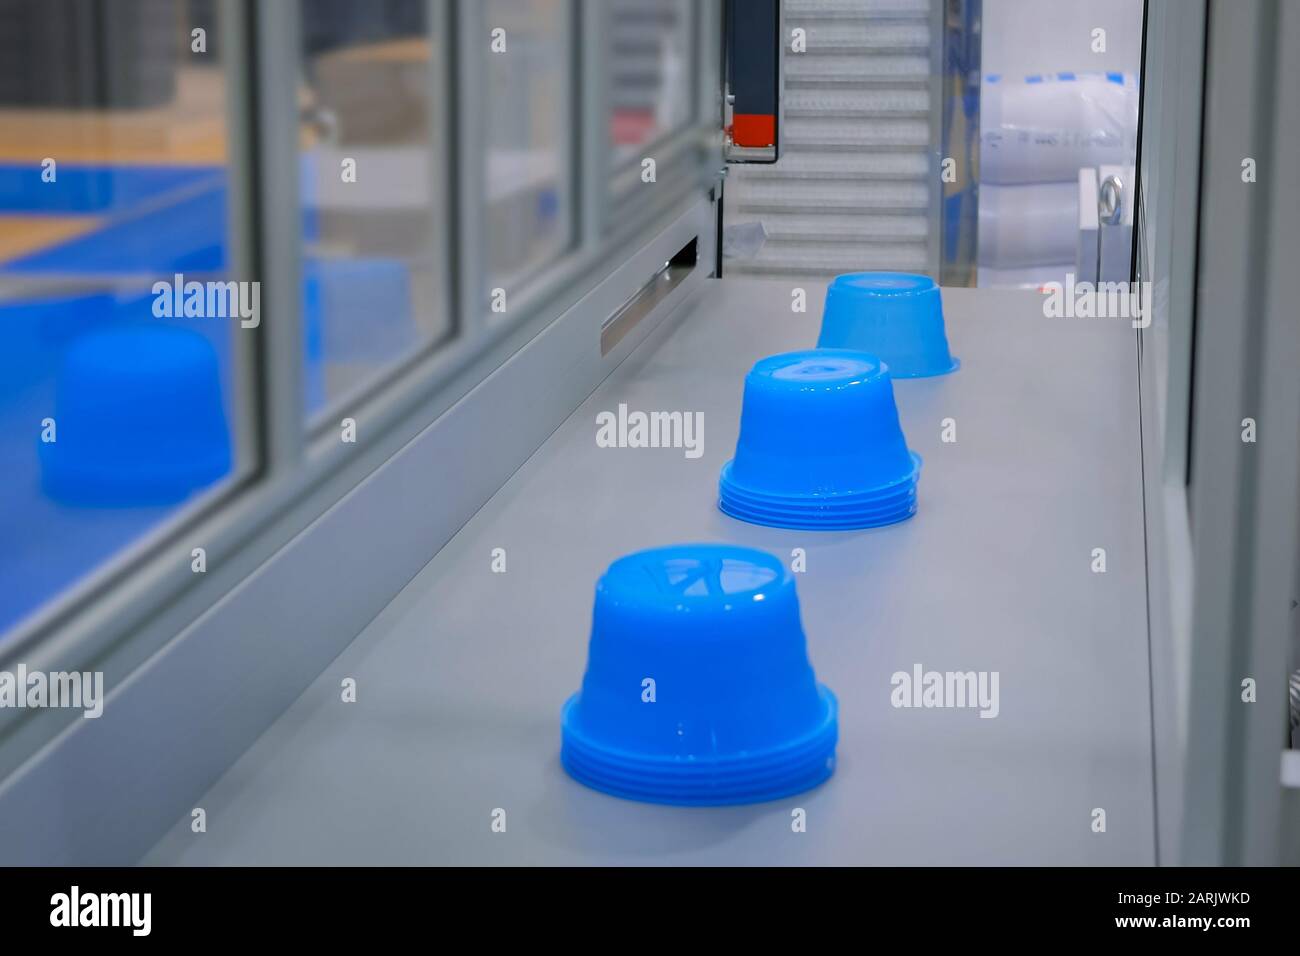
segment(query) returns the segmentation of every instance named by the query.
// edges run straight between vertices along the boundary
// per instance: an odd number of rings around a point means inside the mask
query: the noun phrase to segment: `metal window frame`
[[[1158,36],[1157,43],[1146,43],[1148,61],[1144,66],[1141,88],[1144,105],[1154,106],[1143,122],[1152,133],[1143,149],[1143,180],[1139,184],[1135,223],[1141,222],[1144,243],[1134,242],[1134,252],[1140,272],[1136,277],[1163,284],[1153,299],[1155,332],[1167,335],[1167,381],[1159,396],[1163,401],[1163,470],[1166,481],[1185,487],[1187,483],[1191,383],[1192,325],[1197,229],[1197,197],[1200,177],[1206,8],[1204,0],[1193,0],[1175,5],[1166,0],[1152,0],[1148,5],[1148,36]]]
[[[1202,127],[1204,58],[1187,52],[1205,49],[1206,0],[1149,0],[1144,26],[1137,190],[1133,247],[1133,279],[1153,284],[1151,324],[1137,332],[1147,563],[1149,657],[1152,704],[1152,749],[1157,863],[1178,863],[1181,854],[1192,648],[1193,556],[1186,482],[1196,274]]]
[[[945,131],[948,127],[946,121],[953,106],[948,100],[947,94],[949,77],[946,72],[947,42],[947,0],[930,0],[929,22],[930,36],[929,102],[930,148],[928,231],[927,272],[937,282],[941,279],[943,268],[943,230],[945,191],[942,174],[942,165],[946,155]]]
[[[1195,571],[1188,751],[1181,860],[1192,864],[1276,864],[1296,849],[1282,838],[1294,821],[1284,816],[1284,806],[1295,808],[1294,793],[1284,794],[1280,778],[1282,751],[1288,746],[1287,687],[1294,637],[1294,601],[1300,573],[1300,424],[1300,330],[1293,300],[1294,263],[1300,260],[1300,188],[1286,172],[1300,142],[1300,8],[1273,0],[1244,4],[1210,0],[1207,28],[1201,229],[1198,241],[1189,490]],[[1255,418],[1261,430],[1256,444],[1241,441],[1242,418]],[[1258,181],[1247,184],[1241,176],[1244,156],[1258,160]],[[1243,703],[1241,680],[1257,680],[1257,701]]]
[[[706,195],[707,160],[701,162],[701,180],[607,233],[601,227],[607,169],[599,67],[600,5],[596,0],[570,0],[578,49],[576,182],[591,184],[577,209],[575,246],[555,268],[511,297],[512,322],[490,329],[469,347],[434,350],[383,381],[383,388],[357,404],[358,443],[344,447],[334,433],[309,434],[303,414],[299,285],[301,261],[297,141],[283,132],[297,127],[298,10],[295,4],[218,0],[233,84],[230,99],[232,247],[245,251],[239,267],[263,284],[264,317],[259,335],[247,337],[259,405],[259,469],[253,482],[223,491],[204,512],[142,551],[122,555],[120,574],[91,592],[78,588],[0,642],[0,668],[21,660],[32,670],[101,670],[108,688],[125,688],[144,664],[155,661],[205,620],[221,615],[293,541],[351,495],[360,494],[367,479],[484,383],[513,356],[563,318],[603,304],[614,287],[612,310],[637,290],[677,249],[675,236],[686,236]],[[464,240],[480,227],[481,193],[463,188],[481,161],[457,135],[458,151],[447,194],[458,197],[454,240],[446,245],[453,264],[452,291],[459,321],[472,324],[482,316],[468,304],[482,269],[481,244]],[[68,711],[0,711],[0,796],[13,772],[83,728]],[[462,41],[451,55],[456,78],[469,69],[474,3],[430,0],[431,9]],[[473,117],[480,91],[465,83],[452,83],[454,123]],[[190,549],[200,544],[208,551],[208,572],[199,576],[190,571]],[[702,63],[698,82],[704,86],[717,63]],[[702,119],[686,134],[703,139]],[[606,361],[616,363],[626,352],[621,346]]]
[[[609,106],[606,88],[598,79],[608,73],[608,50],[602,40],[608,33],[608,6],[598,0],[579,0],[578,28],[581,77],[577,115],[585,134],[580,150],[580,162],[582,170],[593,170],[607,166],[609,143],[607,126],[603,135],[594,135],[607,121]],[[591,255],[600,247],[608,202],[607,190],[597,189],[585,192],[575,191],[580,205],[579,225],[583,254]]]
[[[1143,128],[1134,278],[1155,283],[1153,325],[1138,332],[1148,577],[1157,860],[1162,864],[1270,865],[1300,860],[1300,791],[1284,789],[1279,773],[1287,739],[1287,675],[1295,663],[1294,603],[1300,570],[1300,399],[1300,334],[1288,288],[1300,250],[1300,189],[1283,173],[1300,142],[1300,10],[1272,0],[1243,4],[1212,0],[1149,0],[1143,84]],[[1243,417],[1255,418],[1261,430],[1256,444],[1240,440]],[[1257,182],[1243,183],[1241,161],[1249,155],[1260,164]],[[1256,680],[1256,702],[1243,702],[1241,680]]]

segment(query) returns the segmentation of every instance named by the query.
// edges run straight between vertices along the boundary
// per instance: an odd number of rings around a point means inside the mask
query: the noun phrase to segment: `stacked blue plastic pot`
[[[562,763],[571,776],[596,790],[634,800],[681,805],[725,805],[773,800],[815,787],[833,774],[838,733],[836,698],[816,680],[807,654],[793,578],[779,559],[760,550],[722,545],[681,545],[633,553],[614,562],[597,585],[587,669],[580,691],[565,704],[562,716]],[[829,287],[818,347],[760,359],[744,379],[740,432],[734,458],[723,467],[718,486],[718,508],[733,518],[761,526],[831,532],[888,526],[916,515],[921,458],[908,449],[895,401],[894,379],[942,375],[958,369],[946,339],[939,288],[927,277],[890,273],[841,275]]]

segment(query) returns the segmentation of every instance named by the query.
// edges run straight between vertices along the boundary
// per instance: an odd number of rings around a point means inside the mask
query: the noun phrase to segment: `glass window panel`
[[[408,358],[453,336],[454,328],[447,297],[446,200],[443,185],[449,149],[443,130],[445,103],[442,25],[431,20],[428,0],[386,0],[359,4],[350,0],[302,0],[300,7],[304,88],[302,142],[304,402],[309,417],[367,388]]]
[[[980,38],[978,237],[978,285],[1034,288],[1076,281],[1128,281],[1131,255],[1131,225],[1107,225],[1084,247],[1080,246],[1080,172],[1101,182],[1113,174],[1127,189],[1130,210],[1133,197],[1142,55],[1143,5],[1116,0],[1079,4],[1066,0],[993,0],[983,5]],[[1102,255],[1084,254],[1082,249],[1100,249]]]
[[[612,0],[609,6],[610,33],[607,56],[609,109],[610,161],[615,167],[641,157],[641,150],[692,120],[691,59],[691,21],[695,11],[691,0]]]
[[[246,352],[241,307],[252,317],[255,289],[230,272],[232,258],[227,228],[227,88],[212,5],[153,0],[119,0],[108,16],[88,16],[88,4],[44,0],[9,0],[0,10],[0,324],[4,333],[0,370],[0,634],[137,539],[251,467],[242,424],[250,415],[240,386]]]
[[[564,0],[489,0],[484,5],[489,38],[498,29],[505,48],[486,53],[487,85],[485,180],[487,262],[485,268],[488,287],[510,290],[527,280],[573,245],[574,233],[571,176],[574,141],[573,109],[574,55],[572,5]]]

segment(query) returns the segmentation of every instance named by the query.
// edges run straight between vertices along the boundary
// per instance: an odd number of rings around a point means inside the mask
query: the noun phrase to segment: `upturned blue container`
[[[893,378],[931,377],[955,371],[961,363],[950,354],[946,333],[939,287],[927,276],[902,273],[866,272],[841,275],[834,279],[827,292],[818,347],[855,349],[875,355],[887,364]]]
[[[62,503],[98,507],[131,507],[174,503],[227,474],[231,466],[230,436],[222,399],[218,359],[212,344],[199,333],[179,328],[139,324],[86,334],[69,346],[57,379],[54,416],[56,441],[39,445],[44,492]]]
[[[916,487],[922,460],[908,449],[898,418],[889,368],[876,357],[852,350],[818,349],[775,355],[759,361],[746,377],[740,430],[735,457],[722,468],[719,485],[719,508],[731,516],[754,524],[807,530],[849,530],[888,525],[913,516],[917,506]]]
[[[836,698],[816,680],[808,659],[793,578],[777,557],[752,549],[720,545],[679,545],[634,553],[614,561],[597,585],[587,668],[580,692],[569,699],[562,710],[562,763],[569,774],[589,787],[627,799],[678,805],[729,805],[773,800],[809,789],[832,776],[838,731]]]

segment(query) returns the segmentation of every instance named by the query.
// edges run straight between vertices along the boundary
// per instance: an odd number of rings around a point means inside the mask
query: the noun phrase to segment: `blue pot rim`
[[[750,524],[782,529],[814,531],[852,531],[883,527],[899,523],[916,515],[917,506],[914,500],[890,513],[871,517],[848,517],[825,512],[811,512],[805,516],[776,515],[720,499],[717,506],[725,515]]]
[[[811,506],[816,510],[845,506],[858,507],[869,505],[903,491],[908,486],[918,482],[923,460],[916,452],[909,450],[909,455],[913,463],[913,469],[906,474],[877,486],[840,492],[796,494],[773,493],[748,485],[742,485],[730,477],[734,459],[730,460],[723,465],[720,475],[720,485],[731,488],[748,498],[769,502],[776,506],[802,509]]]
[[[562,766],[574,779],[588,787],[618,797],[644,802],[688,806],[716,806],[765,802],[805,791],[827,780],[834,773],[834,755],[838,737],[838,702],[828,687],[819,683],[816,688],[825,708],[821,719],[812,729],[764,750],[688,759],[673,756],[642,754],[595,741],[574,728],[573,717],[581,694],[572,695],[562,708]]]
[[[951,357],[949,366],[941,369],[907,372],[898,372],[891,364],[889,371],[893,379],[911,379],[937,377],[957,371],[961,366],[961,360],[955,357]]]

